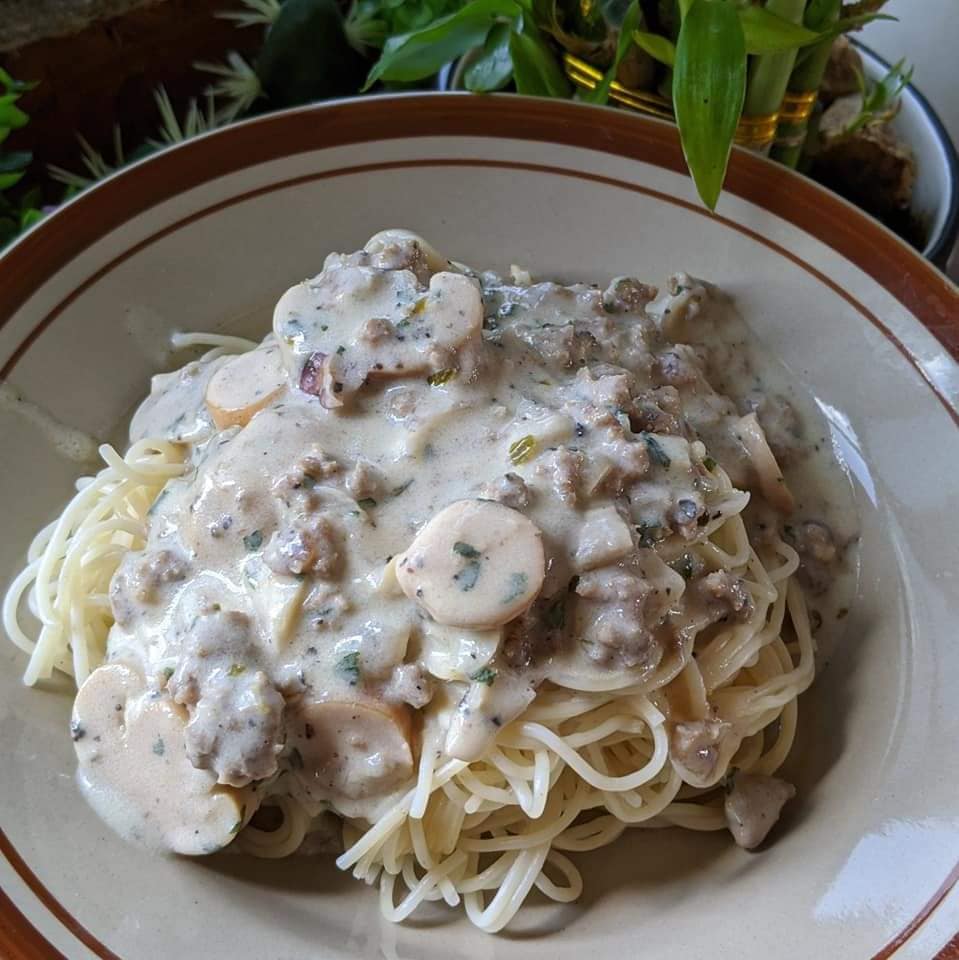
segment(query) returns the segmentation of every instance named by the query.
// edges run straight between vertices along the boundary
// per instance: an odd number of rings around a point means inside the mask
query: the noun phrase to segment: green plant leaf
[[[362,82],[367,61],[348,42],[336,0],[285,0],[278,17],[269,30],[255,64],[255,70],[272,108],[302,104],[331,97],[355,94]]]
[[[31,163],[33,156],[31,152],[27,151],[0,151],[0,173],[4,174],[21,171]]]
[[[515,21],[521,14],[523,9],[513,0],[473,0],[460,10],[439,19],[423,29],[392,37],[386,41],[381,55],[370,71],[362,90],[367,91],[377,80],[396,81],[415,81],[431,76],[447,63],[457,58],[473,47],[483,44],[494,22],[501,16]]]
[[[835,24],[839,17],[842,5],[842,0],[810,0],[803,17],[803,23],[808,29],[818,32],[823,31]]]
[[[0,98],[0,127],[4,127],[14,129],[19,129],[25,126],[29,121],[28,115],[15,105],[15,101],[19,98],[19,94],[13,93],[8,93]]]
[[[695,0],[678,0],[678,4],[681,20],[684,20],[688,14]]]
[[[38,85],[39,81],[22,81],[14,79],[7,71],[0,67],[0,86],[3,86],[7,93],[15,93],[19,94],[33,89]]]
[[[604,104],[608,101],[609,90],[616,77],[619,67],[634,41],[635,34],[642,21],[642,11],[637,0],[632,0],[626,11],[618,34],[617,47],[613,62],[601,81],[593,90],[584,93],[583,98],[587,103]]]
[[[464,82],[467,89],[474,92],[489,92],[501,89],[508,84],[512,76],[513,67],[509,48],[511,28],[508,23],[503,22],[494,24],[487,37],[482,54],[471,64],[465,72]]]
[[[676,47],[670,40],[661,35],[638,30],[633,32],[634,42],[654,59],[663,64],[672,67],[675,62]]]
[[[0,174],[0,191],[8,189],[17,184],[22,178],[25,171],[21,171],[13,173],[6,173]]]
[[[694,0],[683,21],[677,44],[673,81],[673,100],[685,158],[701,198],[708,208],[714,209],[721,191],[736,128],[744,103],[747,64],[744,34],[736,9],[732,4],[715,0]]]
[[[569,82],[551,50],[539,33],[530,23],[524,22],[522,33],[515,30],[510,33],[509,49],[513,67],[514,82],[519,93],[533,96],[554,97],[567,97],[570,92]]]
[[[23,231],[27,229],[43,219],[45,215],[42,210],[35,208],[29,208],[21,212],[20,217],[20,230]]]
[[[738,15],[743,29],[747,54],[757,54],[770,53],[795,49],[815,42],[823,38],[821,34],[784,19],[760,7],[751,5],[739,8]]]
[[[859,130],[880,119],[892,109],[896,99],[910,82],[913,74],[913,68],[907,68],[905,59],[900,59],[883,78],[870,88],[863,90],[863,102],[859,113],[850,122],[841,133],[844,138],[850,136]],[[864,81],[860,76],[860,82],[864,87]]]

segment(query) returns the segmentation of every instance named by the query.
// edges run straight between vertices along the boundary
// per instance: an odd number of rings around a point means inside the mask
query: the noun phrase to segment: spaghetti
[[[60,671],[82,688],[73,716],[83,781],[102,811],[136,793],[111,743],[144,725],[154,755],[135,774],[162,795],[190,778],[192,793],[175,817],[198,816],[192,847],[154,823],[158,845],[194,854],[231,843],[255,857],[285,857],[323,837],[332,811],[342,819],[341,869],[378,888],[383,915],[402,922],[423,902],[444,901],[488,933],[504,929],[534,889],[557,903],[577,900],[584,882],[571,856],[615,843],[629,828],[731,829],[744,845],[754,845],[745,804],[750,783],[779,798],[760,818],[773,823],[790,789],[775,778],[796,736],[797,699],[815,677],[814,641],[797,573],[802,557],[774,513],[793,504],[756,415],[743,416],[705,381],[706,352],[675,345],[683,322],[703,315],[719,294],[682,275],[662,302],[635,281],[617,280],[605,291],[472,275],[408,234],[387,233],[350,258],[333,258],[296,296],[318,298],[309,311],[289,294],[277,308],[273,334],[259,346],[235,337],[178,334],[176,347],[212,346],[200,361],[156,379],[126,456],[102,445],[103,470],[83,480],[62,515],[38,534],[3,602],[3,628],[29,658],[24,680],[31,685]],[[100,697],[98,683],[115,697],[125,723],[104,733],[95,768],[87,760],[93,722],[82,701]],[[480,487],[471,476],[505,456],[511,468]],[[398,384],[371,391],[386,369]],[[348,431],[339,423],[352,402]]]

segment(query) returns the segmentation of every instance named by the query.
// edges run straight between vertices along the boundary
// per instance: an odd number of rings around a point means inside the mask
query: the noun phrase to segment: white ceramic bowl
[[[400,928],[380,920],[374,892],[314,861],[259,862],[223,855],[203,862],[154,857],[118,841],[82,802],[74,785],[68,691],[22,688],[23,655],[0,644],[0,953],[12,958],[365,958],[571,960],[585,957],[836,958],[931,957],[959,928],[959,777],[958,516],[959,370],[943,343],[959,348],[959,292],[915,252],[859,212],[805,179],[738,152],[716,216],[696,202],[673,127],[619,112],[548,101],[446,96],[368,99],[266,116],[199,139],[125,170],[52,215],[0,257],[0,365],[3,377],[43,409],[2,403],[0,582],[21,564],[30,535],[62,504],[80,467],[57,453],[43,432],[48,416],[100,437],[113,436],[157,369],[175,363],[160,347],[171,328],[265,332],[273,302],[290,283],[316,272],[328,250],[354,248],[380,227],[404,224],[459,259],[485,266],[527,265],[537,275],[591,279],[628,272],[658,283],[678,267],[717,281],[734,295],[765,347],[782,357],[827,415],[833,446],[855,474],[862,529],[860,589],[844,641],[801,704],[799,740],[789,768],[801,791],[774,846],[755,856],[720,838],[671,830],[637,833],[583,860],[588,887],[581,902],[564,907],[533,901],[506,935],[487,937],[441,911]]]

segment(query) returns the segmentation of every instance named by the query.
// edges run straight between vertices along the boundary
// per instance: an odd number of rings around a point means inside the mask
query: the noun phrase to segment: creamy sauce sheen
[[[679,273],[663,292],[623,277],[602,288],[471,273],[402,231],[385,231],[354,255],[330,255],[321,274],[290,289],[276,307],[273,332],[252,353],[191,364],[158,377],[131,425],[131,439],[162,436],[187,445],[190,470],[166,486],[152,509],[148,546],[125,557],[112,583],[108,664],[94,672],[78,696],[73,718],[82,782],[96,809],[124,835],[183,853],[207,852],[228,844],[278,778],[310,810],[375,821],[412,783],[421,750],[469,761],[481,756],[500,728],[523,712],[543,683],[599,690],[642,679],[677,651],[685,634],[741,609],[737,585],[693,567],[681,544],[718,517],[716,462],[752,500],[746,515],[753,538],[784,526],[818,579],[812,606],[830,623],[848,602],[833,586],[848,590],[854,528],[849,483],[833,459],[820,422],[776,366],[763,361],[729,300],[713,287]],[[765,455],[772,473],[756,473]]]

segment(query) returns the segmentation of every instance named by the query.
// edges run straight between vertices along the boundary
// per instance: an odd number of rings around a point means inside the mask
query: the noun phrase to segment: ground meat
[[[391,701],[406,703],[415,708],[420,709],[429,703],[433,695],[432,679],[422,666],[414,663],[397,665],[383,691],[384,698]]]
[[[296,516],[290,525],[277,531],[271,539],[264,554],[264,562],[276,573],[297,575],[309,572],[325,579],[333,579],[337,575],[340,564],[340,533],[335,524],[327,517],[321,514],[303,514]]]
[[[586,461],[584,456],[581,452],[562,446],[539,458],[536,470],[537,474],[547,477],[551,482],[556,494],[562,502],[568,505],[576,505],[579,481]]]
[[[517,670],[525,670],[536,664],[542,664],[557,649],[563,638],[566,619],[567,594],[563,592],[557,596],[539,599],[519,617],[505,625],[500,652],[506,663]]]
[[[316,484],[339,474],[342,468],[339,462],[326,454],[320,448],[315,448],[303,454],[293,466],[274,481],[272,489],[275,496],[287,503],[295,497],[303,498],[307,504],[312,504],[314,499],[310,493]]]
[[[820,595],[828,589],[835,576],[835,570],[839,552],[835,537],[830,527],[820,521],[807,521],[796,527],[788,527],[785,531],[787,540],[793,544],[800,556],[799,579],[812,595]]]
[[[576,332],[572,323],[560,326],[556,325],[541,327],[516,327],[515,332],[516,336],[534,350],[547,365],[562,367],[572,367],[579,354]]]
[[[728,828],[739,846],[750,850],[761,844],[777,820],[785,803],[796,795],[795,786],[778,778],[757,774],[737,773],[733,781],[733,785],[725,800],[724,810]]]
[[[160,549],[127,554],[113,578],[110,588],[110,598],[114,619],[122,626],[131,626],[135,619],[139,608],[143,604],[155,605],[163,599],[165,588],[174,583],[182,582],[191,570],[190,562],[179,552],[171,549]]]
[[[613,279],[604,292],[602,300],[603,306],[608,312],[639,312],[658,295],[657,288],[629,277],[619,277]]]
[[[602,481],[602,486],[615,496],[619,496],[637,481],[645,476],[649,469],[650,459],[647,445],[639,439],[627,434],[626,430],[618,425],[607,429],[605,439],[597,449],[609,462],[609,468]]]
[[[529,491],[524,479],[517,474],[510,472],[495,480],[486,483],[480,488],[479,496],[483,499],[494,500],[514,509],[519,510],[529,505]]]
[[[722,737],[730,727],[728,723],[714,719],[676,723],[671,730],[670,741],[670,755],[675,765],[686,771],[701,784],[711,778],[714,772],[719,755],[718,746]]]
[[[367,262],[373,267],[390,270],[410,270],[422,286],[427,286],[433,273],[429,266],[427,255],[419,243],[410,237],[387,242],[371,254],[367,254]]]
[[[583,368],[578,373],[572,389],[575,399],[601,407],[624,408],[631,406],[634,377],[626,371],[619,371],[595,377],[589,369]]]
[[[576,586],[576,635],[588,657],[605,666],[631,668],[643,664],[649,665],[657,652],[650,627],[645,616],[646,601],[651,591],[650,585],[636,573],[623,567],[611,567],[592,571],[581,576]]]
[[[168,689],[176,702],[186,706],[191,716],[185,730],[186,753],[194,767],[216,771],[218,782],[239,787],[274,774],[285,740],[283,717],[285,701],[257,663],[258,652],[250,618],[242,613],[211,608],[192,624],[179,665],[168,681]]]
[[[665,385],[678,386],[696,383],[701,376],[696,355],[691,347],[681,344],[658,355],[655,362],[654,372]]]
[[[357,461],[352,470],[348,473],[345,481],[346,489],[355,499],[360,500],[377,496],[381,487],[381,476],[378,470],[367,461],[361,459]]]
[[[715,571],[696,581],[694,588],[707,602],[714,612],[718,614],[718,620],[732,612],[738,620],[745,621],[752,615],[754,608],[753,600],[743,580],[725,571]]]
[[[631,425],[634,432],[645,432],[670,435],[679,435],[683,433],[682,418],[682,402],[678,391],[673,386],[663,386],[644,392],[634,399],[630,416]]]
[[[369,344],[375,344],[386,339],[390,339],[394,336],[395,332],[393,325],[386,318],[374,317],[368,319],[362,324],[357,333],[357,339]]]

